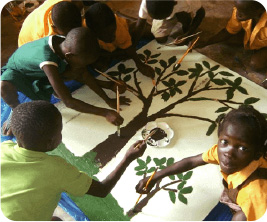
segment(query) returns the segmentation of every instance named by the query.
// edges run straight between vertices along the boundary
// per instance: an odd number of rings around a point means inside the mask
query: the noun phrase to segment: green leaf
[[[181,190],[187,182],[186,181],[182,181],[177,187],[178,190]]]
[[[147,49],[145,51],[144,49],[144,54],[148,57],[150,57],[151,53],[151,51]]]
[[[162,82],[165,86],[170,87],[170,83],[166,81],[162,81]]]
[[[132,76],[131,78],[131,75],[126,75],[123,79],[124,82],[129,82],[127,81],[131,80]]]
[[[203,65],[207,68],[210,69],[210,64],[206,61],[202,61]]]
[[[163,165],[166,161],[167,160],[166,157],[160,159],[160,164]]]
[[[248,95],[248,93],[246,89],[240,86],[236,88],[238,89],[237,90],[243,94]]]
[[[233,76],[235,76],[233,74],[225,71],[222,71],[218,73],[224,76],[230,76],[228,77]]]
[[[164,94],[163,92],[161,96],[162,98],[165,102],[169,100],[170,96],[170,94],[166,92],[164,92]]]
[[[146,165],[145,161],[141,160],[143,159],[138,158],[137,161],[139,165],[139,166],[143,166],[146,167]]]
[[[185,173],[183,177],[183,180],[187,180],[190,179],[193,173],[193,171],[189,171]]]
[[[222,107],[220,108],[215,111],[216,113],[223,112],[227,111],[229,108],[230,107]]]
[[[135,69],[133,68],[126,68],[124,73],[126,74],[130,73]]]
[[[226,93],[227,95],[227,100],[229,100],[233,98],[235,89],[231,88],[229,89],[228,89]]]
[[[142,54],[138,54],[139,59],[143,61],[145,61],[145,56]]]
[[[148,59],[147,64],[155,64],[159,61],[155,59],[151,59],[153,60],[149,60]]]
[[[157,67],[155,67],[155,71],[159,76],[161,73],[161,69]]]
[[[197,69],[193,68],[188,68],[188,71],[192,73],[197,71]]]
[[[228,85],[233,86],[234,86],[234,82],[231,81],[231,80],[224,78],[223,79]]]
[[[247,98],[244,102],[245,105],[248,105],[253,104],[259,101],[260,99],[259,98],[251,97],[249,98]]]
[[[156,58],[160,56],[162,54],[160,53],[152,55],[151,54],[150,58]]]
[[[185,81],[178,81],[176,84],[176,86],[180,86],[184,85],[187,81],[183,80]]]
[[[175,85],[176,82],[174,78],[170,78],[168,82],[169,82],[170,86]]]
[[[180,76],[184,76],[189,74],[189,72],[185,70],[180,70],[176,72],[175,73]]]
[[[210,136],[214,131],[217,125],[215,124],[217,123],[212,123],[209,127],[207,132],[206,133],[207,136]]]
[[[167,166],[169,166],[173,164],[174,162],[174,158],[170,157],[172,158],[168,158],[167,162]]]
[[[169,65],[170,65],[176,62],[177,59],[176,56],[172,56],[172,57],[168,59],[168,61]]]
[[[118,70],[120,73],[124,73],[126,69],[125,65],[122,63],[118,65]]]
[[[210,72],[209,70],[208,75],[211,80],[213,80],[214,76],[214,74],[211,70]]]
[[[177,174],[177,177],[182,180],[183,178],[183,173],[179,173],[181,174]]]
[[[139,176],[146,174],[145,173],[145,171],[139,171],[135,174]]]
[[[186,197],[181,193],[179,191],[178,196],[178,198],[182,203],[187,204],[187,202],[188,202]]]
[[[176,90],[173,88],[169,90],[170,96],[172,97],[176,94]]]
[[[169,191],[169,196],[172,202],[175,203],[176,201],[176,197],[175,192],[171,191]]]
[[[167,65],[166,61],[162,60],[160,60],[160,65],[164,68],[168,67],[167,66]]]
[[[146,165],[150,163],[151,161],[151,157],[149,156],[147,156],[146,161]]]
[[[179,191],[183,194],[187,194],[192,192],[193,190],[192,186],[188,186],[190,187],[186,187],[180,190],[182,191]]]
[[[213,71],[217,70],[220,66],[221,65],[216,65],[209,70]]]
[[[107,73],[109,76],[118,76],[120,73],[121,72],[115,71],[111,71]]]
[[[225,85],[225,82],[223,80],[219,79],[213,79],[212,82],[213,82],[217,85],[221,86]]]
[[[203,68],[201,64],[197,63],[195,65],[198,73],[201,73],[203,70]]]
[[[169,177],[171,180],[175,180],[175,176],[174,175],[170,175]]]
[[[134,168],[136,171],[139,171],[145,168],[145,166],[138,166]]]
[[[160,159],[156,158],[153,158],[154,163],[155,161],[156,166],[160,166],[161,164],[161,163]]]
[[[211,100],[213,99],[202,97],[198,97],[200,98],[192,98],[188,100],[195,101],[202,101],[207,100]]]
[[[178,89],[180,88],[175,88],[176,92],[179,92],[177,93],[182,94],[182,90]]]
[[[192,73],[190,76],[189,74],[189,79],[191,79],[197,76],[197,73],[193,72],[195,73]]]
[[[147,169],[147,173],[151,173],[155,171],[156,169],[156,167],[151,167],[148,171]]]
[[[240,77],[239,77],[234,80],[235,86],[239,86],[242,82],[242,78]]]
[[[161,170],[167,168],[163,165],[162,165],[158,168]]]

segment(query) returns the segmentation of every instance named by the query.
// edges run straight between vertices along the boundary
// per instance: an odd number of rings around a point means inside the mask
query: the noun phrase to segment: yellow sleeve
[[[257,220],[261,218],[266,212],[267,210],[267,192],[266,194],[267,186],[267,180],[263,179],[259,179],[251,182],[240,190],[237,197],[237,204],[239,205],[246,216],[248,221]]]
[[[227,31],[232,34],[236,34],[240,31],[242,30],[242,26],[241,22],[239,22],[236,18],[236,12],[237,10],[235,6],[233,10],[232,16],[228,22],[226,28]]]
[[[208,150],[202,154],[202,158],[204,162],[209,163],[215,164],[219,164],[218,156],[217,151],[217,144],[215,145]]]
[[[132,44],[131,37],[129,32],[128,25],[126,19],[116,16],[117,29],[116,32],[116,38],[115,43],[118,48],[125,49],[131,46]]]

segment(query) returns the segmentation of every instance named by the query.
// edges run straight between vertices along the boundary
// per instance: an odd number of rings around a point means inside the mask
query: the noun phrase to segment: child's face
[[[96,34],[98,38],[99,39],[106,43],[111,43],[115,40],[116,36],[116,27],[117,29],[116,23],[110,25],[109,26],[102,30],[98,30],[96,33]]]
[[[249,164],[254,159],[255,155],[255,147],[253,141],[253,132],[249,129],[248,129],[246,124],[236,123],[231,123],[227,122],[229,123],[225,123],[224,127],[219,136],[218,143],[218,154],[220,165],[222,171],[227,174],[231,174],[241,170]]]

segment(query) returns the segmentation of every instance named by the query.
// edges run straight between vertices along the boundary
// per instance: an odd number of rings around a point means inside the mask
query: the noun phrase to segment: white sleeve
[[[142,0],[139,10],[139,18],[146,19],[148,19],[149,15],[147,11],[146,2],[146,0]]]

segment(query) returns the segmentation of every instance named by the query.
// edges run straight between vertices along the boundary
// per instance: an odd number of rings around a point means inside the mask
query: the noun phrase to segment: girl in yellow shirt
[[[218,143],[210,149],[202,154],[185,158],[162,170],[156,173],[150,183],[146,191],[143,190],[149,177],[147,177],[139,182],[136,187],[136,191],[140,193],[149,193],[157,181],[167,176],[178,174],[209,163],[220,165],[220,170],[224,180],[225,189],[221,197],[221,202],[228,205],[234,210],[233,220],[256,220],[260,218],[266,213],[267,205],[267,122],[263,115],[250,106],[240,106],[239,108],[231,111],[220,121],[218,128]]]

